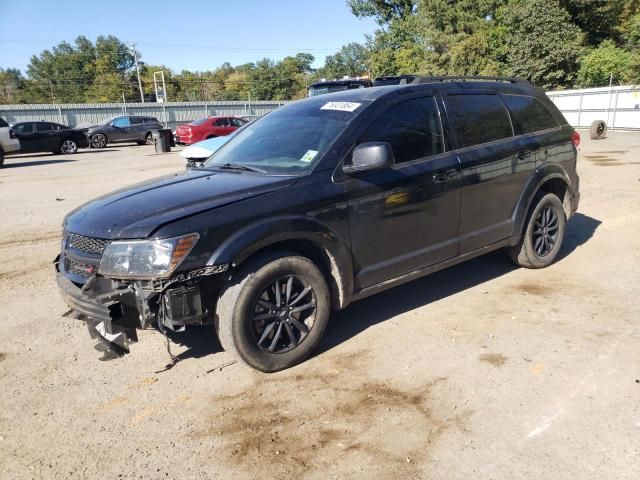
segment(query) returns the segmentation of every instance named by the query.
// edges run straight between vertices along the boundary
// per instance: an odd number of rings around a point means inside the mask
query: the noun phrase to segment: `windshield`
[[[352,117],[357,113],[358,103],[353,111],[332,110],[325,107],[331,103],[316,102],[295,104],[275,110],[259,120],[246,125],[227,143],[212,155],[204,165],[204,168],[228,167],[231,165],[251,167],[269,174],[300,174],[310,169],[313,165],[327,150]]]

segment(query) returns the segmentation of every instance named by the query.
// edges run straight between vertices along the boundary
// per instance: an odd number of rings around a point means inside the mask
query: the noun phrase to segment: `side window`
[[[242,120],[237,118],[230,118],[231,126],[238,127],[240,127],[244,125],[246,123]]]
[[[130,117],[130,121],[132,125],[136,125],[144,123],[143,122],[143,117]]]
[[[14,132],[18,134],[23,134],[32,133],[33,131],[33,123],[31,122],[25,122],[27,123],[22,123],[17,125],[13,128]]]
[[[226,118],[223,118],[216,120],[215,125],[219,127],[224,127],[229,126],[229,120]]]
[[[512,137],[513,132],[509,114],[498,96],[493,94],[466,94],[462,95],[451,95],[447,97],[451,110],[459,143],[461,148],[477,145]]]
[[[36,131],[39,132],[46,132],[54,130],[54,125],[50,123],[42,122],[34,124],[36,125]]]
[[[396,163],[401,163],[438,154],[444,152],[444,140],[437,106],[434,97],[421,98],[405,101],[390,108],[379,116],[368,128],[358,142],[381,141],[390,143],[394,152]]]
[[[558,127],[558,123],[546,106],[537,99],[529,96],[511,95],[503,95],[502,97],[516,123],[519,125],[521,133],[530,133]]]
[[[125,127],[129,127],[130,125],[129,117],[117,117],[112,121],[113,126],[121,128]]]

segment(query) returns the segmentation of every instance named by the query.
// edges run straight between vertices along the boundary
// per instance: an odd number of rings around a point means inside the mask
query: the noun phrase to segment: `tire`
[[[3,168],[4,164],[4,152],[1,147],[0,150],[0,168]]]
[[[566,218],[562,203],[558,197],[552,193],[539,192],[534,199],[521,240],[517,245],[509,250],[510,257],[517,265],[527,268],[543,268],[552,264],[561,249],[565,234]]]
[[[269,255],[249,262],[236,273],[220,296],[217,307],[215,324],[219,340],[225,350],[254,368],[264,372],[274,372],[294,366],[309,356],[319,343],[327,325],[330,313],[330,300],[328,287],[322,274],[313,262],[306,258],[292,253],[281,252]],[[280,297],[275,293],[275,285],[279,285]]]
[[[105,148],[108,142],[108,141],[107,137],[103,134],[96,134],[91,137],[90,142],[91,146],[98,149]]]
[[[214,138],[218,137],[215,135],[210,135],[206,137],[205,140]]]
[[[60,153],[67,154],[73,154],[77,153],[78,147],[77,143],[74,140],[68,139],[61,141],[60,149]]]
[[[602,139],[606,138],[607,126],[605,122],[601,120],[597,120],[591,123],[590,130],[590,139],[595,140]]]
[[[143,143],[138,143],[140,144],[153,145],[154,143],[152,133],[148,132],[145,136],[145,139]]]

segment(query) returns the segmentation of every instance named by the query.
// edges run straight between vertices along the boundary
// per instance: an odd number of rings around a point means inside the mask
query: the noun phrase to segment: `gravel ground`
[[[175,152],[155,156],[151,147],[120,146],[68,156],[11,156],[0,174],[0,337],[0,477],[8,479],[41,478],[195,478],[302,478],[567,479],[640,479],[640,268],[640,134],[613,133],[604,141],[584,140],[579,163],[582,187],[580,212],[568,223],[568,236],[559,261],[547,270],[516,269],[500,251],[362,301],[333,316],[320,351],[303,365],[269,376],[230,360],[209,328],[194,328],[178,338],[172,349],[183,361],[165,371],[169,359],[163,338],[155,329],[142,332],[130,355],[115,358],[95,345],[82,321],[63,316],[68,310],[58,294],[51,262],[58,251],[63,216],[74,207],[104,192],[182,168],[182,160]]]

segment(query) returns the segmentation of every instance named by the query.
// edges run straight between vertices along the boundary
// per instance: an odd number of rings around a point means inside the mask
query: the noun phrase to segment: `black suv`
[[[504,247],[518,265],[537,269],[551,264],[560,250],[565,232],[565,223],[578,206],[579,188],[576,164],[579,137],[543,92],[523,81],[511,79],[478,80],[423,78],[410,85],[360,89],[306,99],[280,108],[244,128],[200,167],[106,195],[78,208],[65,217],[62,251],[56,262],[58,284],[69,306],[90,318],[102,336],[126,350],[137,329],[155,324],[162,331],[179,331],[189,324],[213,323],[223,347],[260,371],[274,371],[289,367],[308,356],[321,339],[332,309],[342,309],[356,300],[485,253]]]
[[[140,145],[147,144],[153,144],[152,131],[164,128],[162,124],[154,117],[138,116],[125,115],[109,119],[100,124],[89,127],[85,129],[87,135],[93,148],[104,148],[108,143],[129,142],[135,142]]]

